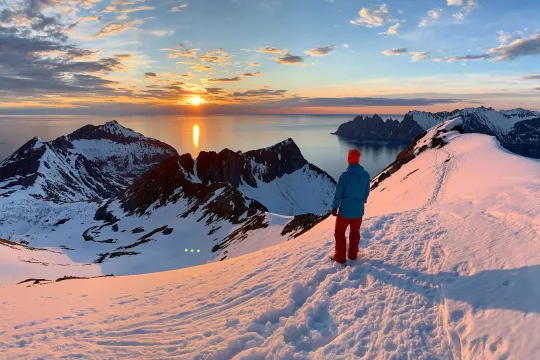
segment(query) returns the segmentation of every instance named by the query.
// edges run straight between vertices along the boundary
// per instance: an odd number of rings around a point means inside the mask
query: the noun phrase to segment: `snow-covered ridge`
[[[520,108],[514,108],[516,109],[506,110],[500,110],[499,112],[506,116],[511,117],[518,117],[524,119],[534,118],[540,116],[540,112],[536,111],[533,111]]]
[[[143,135],[129,128],[123,126],[115,120],[113,120],[97,126],[93,125],[86,125],[66,136],[70,140],[81,139],[85,139],[89,140],[94,139],[99,139],[114,138],[120,141],[130,141],[132,142],[136,140],[154,140],[156,139],[147,138]]]
[[[440,123],[453,118],[461,117],[467,121],[475,120],[484,122],[487,126],[495,128],[498,130],[507,132],[519,121],[540,116],[538,113],[527,111],[521,109],[505,110],[497,111],[492,108],[487,108],[482,106],[477,108],[466,108],[462,110],[456,110],[452,112],[444,112],[434,113],[419,111],[412,111],[407,113],[426,130]]]
[[[435,113],[428,112],[422,111],[415,110],[408,112],[406,116],[409,115],[415,121],[425,130],[437,125],[452,118],[454,118],[460,114],[461,110],[455,110],[451,112],[447,112],[447,111]]]
[[[373,190],[380,186],[382,182],[389,178],[398,171],[405,165],[410,162],[422,153],[430,149],[439,149],[445,146],[454,138],[462,133],[463,133],[463,123],[459,117],[444,122],[431,128],[419,135],[416,139],[411,142],[408,147],[398,154],[396,160],[371,180],[371,190]]]
[[[403,156],[410,159],[388,176],[370,195],[362,228],[361,250],[366,260],[344,268],[325,260],[333,247],[334,219],[328,219],[295,240],[226,261],[192,268],[147,275],[70,281],[36,286],[24,284],[0,290],[3,335],[0,341],[0,358],[11,359],[46,356],[60,357],[116,357],[120,354],[129,359],[162,358],[201,359],[392,359],[535,359],[540,350],[540,249],[537,242],[540,237],[540,204],[537,200],[540,184],[540,162],[514,155],[504,150],[494,137],[477,134],[461,134],[459,124],[448,122],[421,135]],[[260,241],[271,238],[260,232]],[[66,315],[66,302],[71,313]]]

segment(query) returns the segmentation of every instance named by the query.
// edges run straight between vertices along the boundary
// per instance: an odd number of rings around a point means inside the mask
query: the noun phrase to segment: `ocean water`
[[[184,116],[142,116],[114,117],[118,122],[147,136],[161,140],[176,148],[179,153],[191,153],[194,157],[201,151],[219,151],[225,148],[244,151],[270,146],[291,137],[300,148],[305,158],[337,179],[339,175],[347,166],[346,157],[349,149],[356,148],[361,151],[361,163],[373,177],[394,160],[396,156],[408,144],[385,142],[356,142],[339,138],[332,134],[341,123],[351,120],[355,116],[349,115],[232,115]],[[109,117],[75,116],[0,116],[0,162],[33,137],[37,136],[46,141],[65,135],[87,124],[102,124],[114,118]],[[382,118],[403,118],[398,115],[387,115]]]

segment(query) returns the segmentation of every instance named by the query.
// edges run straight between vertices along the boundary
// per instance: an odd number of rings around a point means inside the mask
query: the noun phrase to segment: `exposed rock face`
[[[204,207],[203,213],[210,219],[226,219],[234,223],[239,223],[242,216],[250,216],[259,211],[267,211],[266,207],[258,202],[246,197],[238,190],[226,182],[221,182],[206,184],[194,181],[193,174],[187,170],[192,167],[193,161],[189,155],[170,157],[154,167],[137,180],[117,199],[121,204],[121,208],[129,215],[140,215],[148,214],[157,209],[182,200],[188,205],[180,216],[185,217]],[[187,163],[188,169],[183,167]]]
[[[129,184],[152,166],[162,160],[177,153],[172,147],[157,140],[148,138],[122,126],[114,120],[101,126],[85,126],[69,135],[60,137],[50,142],[44,142],[37,138],[33,138],[0,164],[0,194],[7,196],[17,190],[25,190],[30,195],[57,201],[97,200],[116,195],[126,188]]]
[[[229,183],[235,187],[239,187],[243,182],[252,187],[257,187],[257,179],[264,182],[270,182],[287,174],[291,174],[305,166],[310,165],[292,139],[288,139],[271,147],[245,152],[247,153],[236,152],[226,149],[218,153],[214,152],[201,152],[197,159],[197,175],[203,183],[224,182]],[[310,166],[312,170],[327,177],[328,181],[333,181],[327,174],[314,166]]]
[[[497,137],[502,145],[540,145],[540,113],[523,109],[502,110],[497,111],[492,108],[483,107],[460,109],[450,112],[443,112],[433,113],[421,111],[411,111],[406,114],[401,122],[394,120],[383,121],[379,116],[375,115],[371,118],[359,116],[352,121],[341,125],[335,134],[346,138],[362,140],[388,140],[411,141],[424,131],[448,120],[457,118],[461,119],[463,131],[467,133],[480,133]]]
[[[308,231],[315,226],[330,216],[330,214],[322,215],[306,214],[297,216],[283,228],[281,235],[287,236],[291,239],[298,237]]]
[[[511,145],[536,145],[540,146],[540,116],[535,118],[527,120],[520,121],[515,124],[511,130],[507,135],[504,144]]]
[[[13,154],[2,162],[0,165],[0,181],[2,192],[16,186],[25,187],[31,186],[36,180],[38,176],[38,171],[40,163],[39,161],[45,152],[45,148],[39,139],[36,137],[26,143]]]
[[[287,215],[297,215],[305,213],[311,213],[322,214],[328,212],[335,185],[335,180],[325,172],[308,162],[292,139],[288,139],[273,146],[262,149],[245,152],[236,152],[226,149],[218,153],[214,152],[201,152],[193,164],[187,159],[183,160],[184,170],[195,179],[205,184],[220,183],[227,183],[238,189],[246,196],[260,202],[271,212]]]

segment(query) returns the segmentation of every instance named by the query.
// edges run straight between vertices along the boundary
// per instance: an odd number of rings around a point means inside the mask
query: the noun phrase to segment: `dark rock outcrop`
[[[367,117],[357,116],[354,120],[341,125],[334,134],[345,138],[359,140],[375,140],[394,141],[407,142],[412,140],[423,131],[423,130],[411,116],[406,116],[401,122],[397,120],[389,119],[385,121],[377,114],[372,117]]]
[[[25,144],[9,157],[0,163],[0,189],[5,190],[15,186],[27,187],[34,183],[38,176],[37,172],[40,164],[40,159],[45,151],[45,147],[36,136]]]
[[[129,215],[142,215],[149,211],[183,200],[187,205],[187,210],[181,215],[185,217],[203,207],[206,214],[211,219],[227,219],[234,223],[238,223],[240,218],[246,211],[249,215],[257,211],[267,211],[266,207],[254,200],[247,198],[228,182],[202,183],[196,181],[188,171],[189,167],[193,168],[191,162],[187,161],[186,156],[173,156],[156,165],[133,183],[118,200],[121,204],[122,209]],[[182,166],[187,163],[188,170]],[[150,209],[151,204],[155,206]]]
[[[282,236],[286,236],[290,239],[296,238],[310,230],[315,226],[330,216],[330,214],[322,215],[305,214],[297,216],[284,227],[281,234]]]
[[[245,152],[236,152],[226,149],[218,153],[214,152],[201,152],[197,159],[196,175],[202,182],[207,183],[223,182],[231,184],[234,188],[241,185],[242,181],[252,187],[257,187],[256,177],[265,182],[269,182],[275,179],[294,172],[309,164],[312,171],[328,177],[328,181],[335,183],[333,179],[323,171],[312,165],[304,158],[295,142],[291,138],[267,148]]]

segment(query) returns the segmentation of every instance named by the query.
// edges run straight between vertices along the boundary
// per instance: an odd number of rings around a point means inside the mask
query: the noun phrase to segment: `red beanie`
[[[350,165],[354,164],[358,164],[360,160],[360,153],[359,151],[355,149],[351,149],[348,153],[348,164]]]

